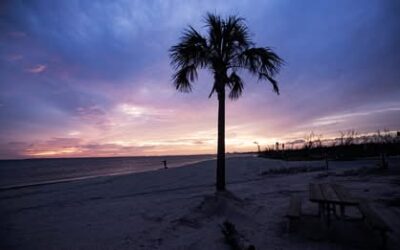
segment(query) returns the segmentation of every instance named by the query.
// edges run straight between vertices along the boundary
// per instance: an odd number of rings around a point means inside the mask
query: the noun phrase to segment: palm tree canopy
[[[279,95],[279,90],[277,82],[273,77],[278,73],[284,61],[268,47],[254,47],[254,43],[252,42],[246,25],[243,18],[235,16],[230,16],[225,19],[212,14],[207,14],[205,21],[208,32],[205,37],[190,26],[184,31],[179,43],[170,49],[171,64],[175,68],[176,72],[173,76],[173,81],[177,90],[184,92],[190,92],[192,88],[192,83],[198,78],[197,69],[208,69],[214,74],[214,82],[209,98],[215,91],[218,93],[224,93],[226,86],[230,89],[229,96],[232,100],[240,97],[243,91],[244,83],[238,73],[242,70],[247,70],[251,74],[257,76],[259,80],[266,80],[271,83],[275,92]]]

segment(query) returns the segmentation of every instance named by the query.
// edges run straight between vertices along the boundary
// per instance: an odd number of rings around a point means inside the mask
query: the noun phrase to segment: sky
[[[204,17],[207,12],[223,16],[238,15],[245,19],[256,46],[271,47],[286,63],[277,77],[281,95],[275,95],[271,85],[244,73],[245,89],[242,97],[235,101],[226,101],[226,143],[228,152],[256,150],[255,140],[263,147],[276,142],[288,142],[303,138],[312,131],[326,138],[338,136],[340,132],[354,129],[360,133],[400,129],[400,2],[395,0],[349,1],[345,0],[301,1],[278,0],[250,1],[225,1],[215,0],[193,1],[144,0],[86,1],[69,0],[53,1],[4,1],[0,2],[0,159],[43,157],[115,156],[190,154],[215,153],[217,136],[217,101],[215,96],[208,98],[213,78],[208,71],[201,72],[192,93],[178,93],[172,83],[173,69],[170,65],[168,49],[177,43],[184,29],[190,25],[205,34]]]

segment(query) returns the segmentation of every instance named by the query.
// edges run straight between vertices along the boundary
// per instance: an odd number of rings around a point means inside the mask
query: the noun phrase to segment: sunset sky
[[[208,99],[212,81],[208,72],[201,73],[192,93],[188,94],[177,92],[172,85],[171,76],[173,72],[169,62],[168,49],[177,42],[184,29],[188,24],[204,32],[202,20],[207,11],[224,16],[234,14],[244,17],[257,46],[269,46],[286,61],[278,77],[281,95],[276,95],[269,84],[246,75],[244,96],[236,101],[228,101],[226,113],[226,134],[227,152],[256,150],[255,140],[263,146],[280,141],[290,141],[302,138],[312,131],[327,138],[339,135],[339,131],[355,129],[361,133],[373,132],[379,129],[400,130],[400,1],[392,0],[349,1],[345,0],[325,1],[291,1],[287,0],[253,1],[166,1],[74,1],[6,1],[0,3],[0,159],[39,157],[116,156],[214,153],[216,149],[217,105],[216,95]]]

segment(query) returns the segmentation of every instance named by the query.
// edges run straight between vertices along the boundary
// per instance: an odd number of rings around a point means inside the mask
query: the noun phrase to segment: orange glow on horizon
[[[49,150],[40,150],[35,152],[31,152],[29,149],[26,153],[27,156],[38,157],[43,157],[47,156],[60,157],[62,156],[74,154],[79,152],[79,149],[72,147],[73,148],[68,148]]]
[[[84,143],[68,147],[60,145],[58,149],[56,145],[36,144],[24,151],[24,156],[33,157],[49,157],[53,158],[62,157],[106,157],[129,156],[151,156],[176,155],[216,154],[217,142],[216,138],[201,141],[201,137],[193,137],[189,139],[185,138],[172,140],[146,141],[140,143],[136,141],[122,140],[116,140],[94,145]],[[226,153],[245,152],[256,152],[259,144],[262,151],[268,148],[274,148],[276,142],[287,145],[287,148],[297,148],[302,146],[305,142],[295,142],[294,138],[267,138],[255,135],[242,135],[244,136],[226,137]],[[314,137],[310,137],[310,133],[306,134],[302,137],[296,137],[297,140],[306,139],[308,137],[313,138],[313,140],[320,139],[325,142],[330,143],[339,137],[332,135],[326,137],[313,133]],[[374,133],[364,133],[362,134],[357,134],[357,137],[370,136]],[[384,133],[394,133],[397,131],[387,131]],[[211,136],[215,136],[213,133]],[[257,146],[254,142],[257,142]]]

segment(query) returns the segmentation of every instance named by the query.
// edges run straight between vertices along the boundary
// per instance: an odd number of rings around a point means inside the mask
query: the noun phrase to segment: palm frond
[[[266,74],[260,73],[259,79],[265,78],[272,84],[274,92],[279,95],[280,94],[279,87],[277,81],[268,75]],[[260,77],[261,76],[263,77]]]
[[[183,92],[191,92],[192,88],[192,86],[191,82],[195,81],[198,77],[197,72],[195,65],[192,64],[181,68],[173,75],[173,78],[174,84],[177,90]]]
[[[248,70],[253,74],[257,74],[260,80],[265,79],[269,81],[273,86],[274,91],[279,95],[279,89],[277,83],[277,81],[273,78],[279,71],[284,62],[277,54],[273,52],[270,48],[266,47],[254,48],[254,47],[246,50],[238,56],[239,66],[244,68]]]
[[[215,52],[220,56],[221,56],[222,42],[222,34],[224,23],[220,16],[215,15],[210,13],[207,13],[205,20],[206,26],[208,29],[208,36],[210,48],[211,52]]]
[[[211,98],[213,94],[216,90],[216,88],[215,83],[212,88],[208,97],[209,98]]]
[[[235,73],[237,72],[232,72],[229,78],[228,87],[229,85],[230,89],[229,98],[234,100],[239,98],[242,94],[244,87],[244,85],[242,79]]]
[[[223,40],[225,45],[225,49],[227,49],[227,54],[232,54],[236,53],[241,52],[251,46],[252,44],[248,30],[243,18],[238,17],[234,16],[230,16],[224,24],[223,36]]]
[[[249,69],[252,73],[256,73],[261,72],[266,73],[271,76],[279,72],[280,68],[284,61],[275,53],[271,49],[267,47],[263,48],[264,47],[254,48],[255,47],[245,50],[240,56],[241,62],[241,66]]]
[[[171,47],[170,52],[171,64],[175,69],[176,73],[173,75],[173,79],[176,89],[182,92],[190,92],[192,88],[191,82],[194,82],[197,78],[197,68],[202,68],[206,67],[209,62],[209,55],[207,41],[201,34],[196,31],[193,27],[189,26],[189,28],[185,30],[178,44]]]
[[[208,49],[207,42],[206,38],[202,37],[193,27],[189,26],[189,28],[184,31],[183,35],[180,39],[180,43],[176,45],[171,47],[170,52],[171,64],[177,69],[184,67],[191,64],[195,65],[197,67],[205,67],[208,61],[207,59],[208,55]]]

